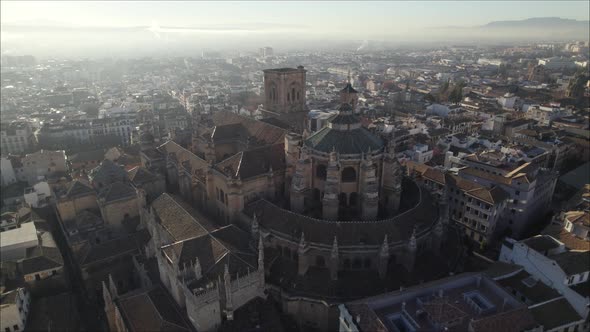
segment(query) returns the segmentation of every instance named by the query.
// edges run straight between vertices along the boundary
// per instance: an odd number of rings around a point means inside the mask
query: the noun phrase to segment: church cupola
[[[348,81],[345,87],[341,90],[340,91],[340,103],[345,104],[350,104],[354,113],[358,104],[358,91],[355,90],[352,85],[350,78],[350,73],[349,76]]]

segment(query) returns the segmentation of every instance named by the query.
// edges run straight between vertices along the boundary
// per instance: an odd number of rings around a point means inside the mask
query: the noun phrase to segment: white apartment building
[[[567,58],[559,57],[550,57],[552,58],[548,58],[540,59],[538,61],[538,65],[542,65],[551,70],[570,68],[574,68],[576,66],[573,60]]]
[[[514,94],[510,93],[507,93],[497,99],[498,103],[502,106],[503,109],[512,110],[516,104],[517,98]]]
[[[525,118],[534,120],[538,121],[541,125],[545,126],[549,126],[552,120],[567,116],[572,114],[557,106],[547,105],[533,105],[528,107],[525,113]]]
[[[16,182],[17,180],[15,171],[12,165],[12,164],[11,160],[5,157],[1,157],[0,160],[0,168],[1,184],[2,186],[6,186]]]
[[[47,182],[43,181],[35,184],[31,187],[25,189],[24,195],[24,199],[27,204],[32,207],[36,208],[40,208],[48,205],[52,196],[52,192],[50,187]]]
[[[463,178],[470,180],[486,187],[500,186],[510,197],[506,208],[507,212],[508,227],[514,237],[521,236],[528,227],[542,218],[550,205],[557,180],[557,173],[542,169],[530,163],[525,163],[519,166],[512,166],[503,161],[486,160],[483,156],[470,155],[462,159],[462,164],[468,167],[459,168],[458,175]]]
[[[0,233],[0,261],[15,261],[23,259],[27,257],[27,250],[38,246],[39,242],[37,235],[37,231],[34,222],[30,222],[21,224],[20,228],[5,231]]]
[[[590,308],[590,296],[584,289],[590,275],[590,251],[569,250],[565,245],[552,237],[547,235],[539,235],[522,241],[518,241],[508,238],[503,243],[500,254],[499,261],[523,266],[527,272],[548,286],[555,289],[564,296],[576,311],[584,320],[585,327],[581,326],[576,330],[588,331],[589,324],[587,320]],[[561,331],[576,331],[575,327],[567,327]]]
[[[8,154],[18,154],[26,152],[35,145],[35,137],[29,123],[23,122],[14,122],[12,123],[2,123],[0,133],[1,143],[0,150],[3,155]]]
[[[505,217],[508,195],[500,186],[486,187],[460,177],[454,174],[417,163],[405,163],[410,173],[416,172],[423,184],[432,192],[439,192],[447,197],[449,218],[454,221],[456,225],[460,227],[468,238],[478,243],[490,243],[500,237],[507,226]]]
[[[67,171],[66,158],[65,151],[61,150],[55,151],[45,150],[41,150],[34,153],[25,155],[21,160],[23,167],[23,172],[18,177],[22,176],[22,180],[27,182],[31,185],[33,185],[40,181],[44,180],[47,175]]]
[[[5,332],[24,331],[29,313],[31,300],[29,292],[24,288],[19,288],[0,295],[0,331]]]

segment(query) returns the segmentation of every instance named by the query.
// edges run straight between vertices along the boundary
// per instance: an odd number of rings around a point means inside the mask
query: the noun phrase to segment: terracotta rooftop
[[[170,235],[175,241],[179,241],[204,235],[214,228],[208,218],[206,218],[186,204],[181,198],[165,193],[154,200],[152,207],[159,220],[161,225]]]
[[[123,317],[130,331],[130,332],[155,331],[193,331],[184,318],[175,302],[170,297],[159,285],[154,288],[140,293],[123,294],[117,301]]]

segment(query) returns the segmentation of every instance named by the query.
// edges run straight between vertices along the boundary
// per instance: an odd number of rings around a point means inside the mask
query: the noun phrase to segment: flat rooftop
[[[27,223],[23,223],[20,228],[15,229],[6,231],[0,233],[0,248],[8,247],[10,246],[33,241],[38,241],[38,239],[35,225],[32,221]]]
[[[440,326],[448,328],[448,331],[466,331],[472,319],[475,319],[473,323],[504,320],[505,316],[515,311],[526,310],[526,306],[516,300],[499,285],[491,279],[481,274],[463,274],[435,281],[407,289],[352,302],[345,304],[353,316],[366,315],[368,310],[388,331],[406,330],[411,331],[434,330]],[[530,314],[525,321],[523,325],[530,325]]]

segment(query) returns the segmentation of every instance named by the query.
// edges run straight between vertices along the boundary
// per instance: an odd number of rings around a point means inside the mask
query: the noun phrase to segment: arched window
[[[300,100],[300,93],[301,92],[297,91],[297,100]]]
[[[321,267],[325,267],[325,260],[323,256],[318,255],[317,257],[316,255],[316,266]]]
[[[291,101],[291,94],[289,93],[287,93],[287,101]]]
[[[341,178],[342,182],[352,182],[356,181],[356,172],[354,168],[350,167],[345,167],[347,168],[344,168],[341,174]]]
[[[325,165],[318,165],[316,168],[316,177],[320,179],[325,180],[327,175],[327,170]]]
[[[296,96],[295,92],[295,88],[293,86],[291,93],[291,95],[293,99],[294,102],[295,99],[295,94]]]

